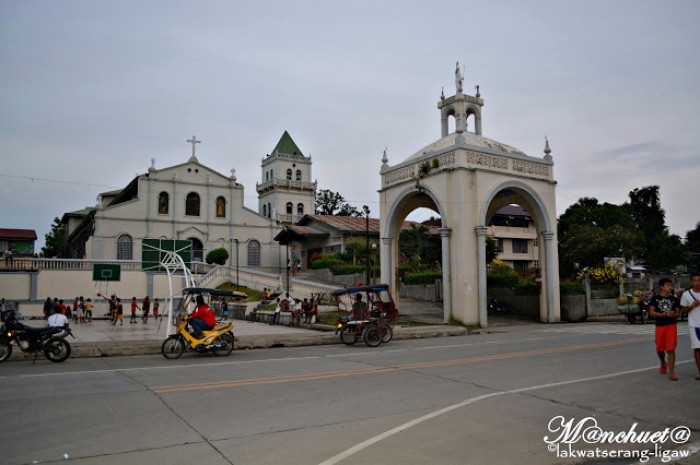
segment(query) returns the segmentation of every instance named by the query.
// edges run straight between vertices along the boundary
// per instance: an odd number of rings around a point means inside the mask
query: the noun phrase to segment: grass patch
[[[260,301],[262,292],[255,289],[253,289],[243,286],[239,286],[238,291],[244,293],[249,297],[246,299],[239,302],[249,302]],[[218,289],[230,291],[237,291],[235,283],[228,282],[219,286]]]

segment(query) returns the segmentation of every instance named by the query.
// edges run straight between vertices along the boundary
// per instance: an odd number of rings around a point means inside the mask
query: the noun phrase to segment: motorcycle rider
[[[48,326],[50,327],[69,328],[69,323],[68,319],[65,315],[61,313],[61,309],[58,307],[54,307],[54,314],[50,316],[47,321]]]
[[[199,295],[196,298],[196,303],[197,307],[190,317],[189,323],[193,330],[192,336],[196,338],[201,338],[202,335],[202,331],[213,329],[216,323],[215,313],[204,301],[203,296]]]

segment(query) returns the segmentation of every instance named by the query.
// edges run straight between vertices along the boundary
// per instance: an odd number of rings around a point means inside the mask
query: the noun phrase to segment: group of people
[[[159,311],[160,303],[157,297],[152,303],[147,295],[143,300],[141,306],[139,306],[136,297],[132,297],[130,310],[131,314],[129,323],[138,323],[137,310],[141,312],[141,323],[147,324],[152,309],[154,318],[162,318]],[[99,293],[96,296],[101,297],[107,301],[109,308],[108,312],[113,325],[119,324],[123,326],[123,305],[121,300],[113,293],[109,298]]]
[[[677,346],[677,326],[676,322],[683,312],[688,315],[688,328],[691,346],[698,371],[695,379],[700,381],[700,310],[696,310],[700,305],[700,273],[692,273],[691,278],[691,288],[685,291],[679,300],[674,294],[672,280],[663,277],[659,282],[659,293],[654,295],[650,301],[649,308],[649,315],[655,319],[655,337],[656,351],[661,363],[660,370],[661,375],[667,375],[670,380],[677,382],[678,378],[675,372],[675,350]]]
[[[297,259],[296,261],[289,259],[287,261],[287,271],[293,275],[291,276],[294,276],[298,274],[301,274],[302,270],[302,264],[301,259]]]
[[[282,312],[290,312],[292,317],[291,326],[300,326],[302,323],[302,316],[304,317],[303,324],[310,324],[314,322],[318,312],[318,307],[314,298],[309,299],[307,298],[296,300],[287,292],[284,299],[276,298],[276,307],[270,325],[280,324],[280,317]]]
[[[43,310],[44,318],[48,321],[51,316],[55,314],[60,314],[65,316],[67,320],[72,320],[76,323],[87,323],[92,322],[94,305],[91,298],[86,299],[82,296],[74,298],[72,306],[65,304],[63,299],[54,298],[53,301],[49,296],[44,303]]]

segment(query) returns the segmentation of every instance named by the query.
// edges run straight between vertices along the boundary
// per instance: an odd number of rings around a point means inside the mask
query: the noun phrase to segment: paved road
[[[576,424],[589,417],[607,432],[662,432],[667,428],[689,427],[690,439],[684,444],[661,443],[661,451],[696,451],[700,448],[700,381],[695,381],[686,336],[681,337],[677,383],[659,375],[651,334],[627,334],[630,326],[619,322],[569,325],[519,325],[486,334],[447,338],[393,341],[378,348],[327,346],[238,351],[223,359],[193,354],[171,362],[155,356],[70,359],[64,364],[7,362],[0,366],[0,411],[5,422],[0,442],[4,464],[61,461],[66,453],[70,462],[81,464],[325,464],[518,464],[637,463],[604,459],[571,459],[561,456],[567,445],[550,452],[542,437],[557,437],[547,426],[557,415]],[[653,445],[620,444],[613,447],[623,454],[633,450],[654,449]],[[588,453],[596,447],[577,442],[571,448]],[[699,463],[698,453],[680,463]]]

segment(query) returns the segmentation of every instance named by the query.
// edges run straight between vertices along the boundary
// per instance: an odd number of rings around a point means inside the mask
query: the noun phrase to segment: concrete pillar
[[[451,274],[451,260],[450,244],[451,228],[442,228],[438,231],[440,232],[442,249],[442,277],[443,299],[443,322],[448,324],[452,316],[451,307],[451,289],[452,285]]]
[[[482,135],[482,126],[481,115],[479,114],[475,114],[475,133],[478,135]]]
[[[389,285],[393,294],[393,266],[391,258],[392,256],[392,237],[381,238],[380,250],[381,258],[381,266],[380,272],[381,282]],[[398,298],[398,295],[393,297]]]
[[[38,272],[30,272],[30,294],[29,299],[34,300],[38,299]]]
[[[545,242],[545,252],[546,260],[545,277],[547,306],[547,322],[550,323],[555,322],[555,317],[554,313],[555,307],[555,287],[554,285],[555,279],[554,275],[555,271],[553,261],[554,248],[553,236],[554,238],[554,233],[550,231],[543,231],[542,235]]]
[[[477,265],[478,281],[479,323],[480,327],[485,328],[488,326],[487,319],[487,279],[486,256],[486,247],[487,227],[483,226],[477,226],[475,229],[477,236]]]
[[[441,119],[441,131],[442,137],[446,137],[444,136],[448,135],[448,127],[449,129],[448,122],[448,118],[444,117],[442,118]]]

